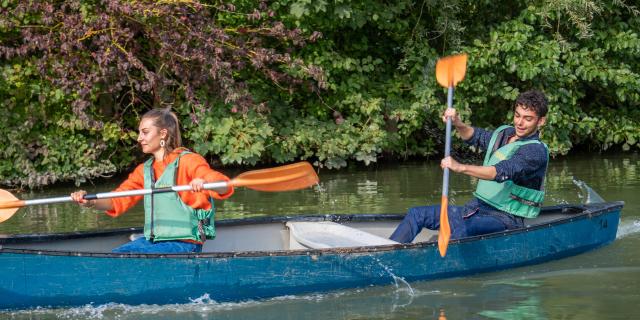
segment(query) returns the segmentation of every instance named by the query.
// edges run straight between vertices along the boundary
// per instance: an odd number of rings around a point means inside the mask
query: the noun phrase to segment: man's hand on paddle
[[[474,128],[464,123],[461,119],[457,113],[456,109],[450,108],[446,108],[442,116],[443,122],[446,122],[448,117],[450,117],[452,121],[452,124],[455,128],[459,135],[463,140],[468,140],[473,136]]]
[[[446,108],[442,116],[442,119],[446,124],[447,118],[451,118],[453,126],[457,128],[465,125],[461,120],[456,111],[456,109],[452,108]],[[455,172],[460,172],[463,166],[458,162],[449,156],[441,160],[441,168],[448,168]]]
[[[464,170],[464,165],[459,163],[451,157],[450,156],[441,160],[441,169],[448,168],[452,171],[458,173]]]
[[[448,117],[449,118],[450,117],[452,121],[452,125],[456,127],[463,125],[463,124],[455,109],[453,108],[446,108],[442,116],[442,120],[446,123]]]

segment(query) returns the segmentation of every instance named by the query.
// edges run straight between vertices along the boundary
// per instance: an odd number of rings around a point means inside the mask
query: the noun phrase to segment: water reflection
[[[515,303],[514,306],[504,310],[488,310],[479,312],[479,315],[492,319],[502,319],[506,320],[519,319],[530,319],[534,320],[543,319],[549,319],[542,311],[540,305],[540,300],[535,297],[531,297],[525,300]]]
[[[376,181],[365,180],[364,182],[358,182],[357,185],[357,193],[360,195],[376,195],[378,192],[378,182]]]
[[[445,320],[447,319],[445,314],[445,310],[444,309],[440,309],[440,313],[438,319],[439,320]]]

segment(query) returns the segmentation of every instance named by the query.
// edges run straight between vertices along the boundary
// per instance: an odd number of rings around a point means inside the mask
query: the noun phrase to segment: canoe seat
[[[399,244],[397,242],[375,235],[353,228],[329,221],[307,222],[298,222],[290,221],[285,224],[289,228],[290,240],[290,249],[300,249],[309,248],[316,249],[346,247],[352,247],[375,246]]]

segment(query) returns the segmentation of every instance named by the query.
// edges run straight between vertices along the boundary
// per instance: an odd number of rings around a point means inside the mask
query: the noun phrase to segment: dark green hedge
[[[462,51],[470,54],[467,76],[457,89],[454,102],[467,121],[490,128],[509,121],[511,106],[519,92],[533,87],[543,90],[551,100],[550,115],[542,136],[554,154],[566,154],[576,145],[586,145],[598,151],[614,147],[628,150],[637,148],[640,137],[640,15],[634,2],[617,0],[463,1],[296,0],[211,2],[183,1],[2,1],[0,33],[0,184],[33,187],[60,181],[80,182],[127,169],[142,159],[135,144],[138,115],[153,107],[172,107],[182,119],[187,146],[222,164],[249,165],[307,159],[322,167],[339,168],[354,160],[367,164],[382,158],[426,157],[440,152],[443,132],[439,115],[444,108],[445,92],[435,81],[434,66],[438,57]]]

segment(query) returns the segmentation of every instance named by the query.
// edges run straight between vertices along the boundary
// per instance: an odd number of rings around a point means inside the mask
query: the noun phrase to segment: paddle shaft
[[[256,191],[275,192],[297,190],[309,187],[318,183],[319,179],[314,169],[308,162],[303,161],[296,163],[273,168],[248,171],[241,174],[229,181],[217,181],[203,184],[203,190],[213,190],[219,193],[226,193],[229,187],[245,187]],[[29,205],[50,204],[75,201],[69,196],[44,199],[20,200],[8,191],[0,189],[0,223],[10,219],[18,209]],[[84,195],[83,199],[92,200],[122,197],[151,195],[159,193],[193,191],[192,185],[175,186],[102,193]]]
[[[453,91],[457,83],[463,80],[466,70],[467,54],[460,54],[439,59],[436,65],[436,78],[439,84],[448,89],[447,98],[447,109],[453,109]],[[449,172],[449,168],[445,167],[443,171],[443,186],[440,213],[440,226],[438,236],[438,248],[441,256],[445,257],[451,234],[451,230],[448,217],[448,206]],[[451,141],[451,134],[452,120],[450,116],[445,119],[446,123],[445,150],[444,158],[450,157]]]
[[[88,200],[104,199],[111,198],[146,195],[170,192],[192,191],[192,187],[189,185],[178,185],[180,186],[165,187],[161,188],[145,189],[101,193],[84,195],[83,199]],[[42,199],[24,200],[23,206],[69,202],[74,200],[69,196],[64,197],[58,197]],[[203,184],[203,189],[209,190],[213,189],[224,188],[228,187],[228,182],[224,181],[220,181]]]
[[[450,117],[447,117],[446,124],[445,149],[444,157],[450,157],[451,141],[452,121]],[[442,194],[444,197],[448,197],[449,181],[449,168],[444,168],[443,177],[443,183]],[[447,104],[447,108],[453,108],[453,86],[448,86]]]

